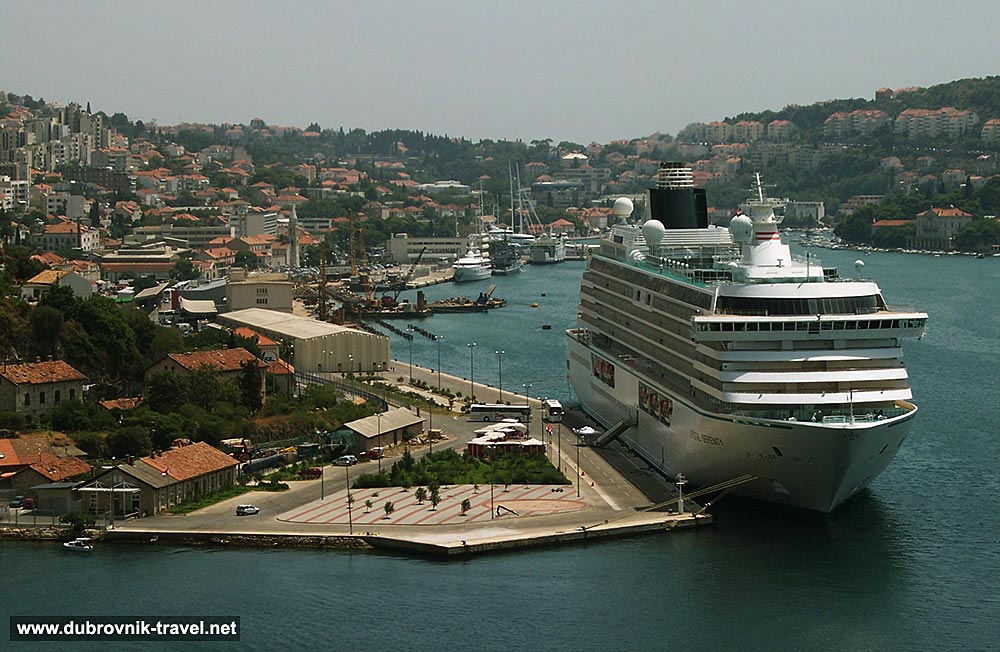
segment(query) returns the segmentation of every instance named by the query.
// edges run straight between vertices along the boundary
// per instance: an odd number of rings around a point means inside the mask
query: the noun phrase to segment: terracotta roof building
[[[241,371],[243,363],[252,362],[260,366],[264,364],[245,348],[234,348],[183,353],[171,353],[149,367],[146,371],[146,377],[153,373],[160,371],[168,371],[182,373],[187,373],[203,368],[208,368],[226,374]]]
[[[261,375],[261,388],[262,394],[264,389],[263,374],[266,364],[244,348],[234,348],[205,351],[197,351],[189,353],[173,353],[166,356],[146,369],[144,378],[148,381],[152,374],[164,371],[184,375],[200,369],[208,369],[218,372],[220,376],[237,379],[243,372],[243,365],[248,362],[255,365]]]
[[[117,465],[79,487],[84,510],[97,515],[113,516],[118,518],[153,515],[177,505],[209,495],[232,486],[235,481],[238,461],[204,442],[183,445],[137,460],[133,463]]]
[[[93,468],[86,462],[74,456],[84,452],[71,446],[53,446],[46,437],[22,437],[10,439],[0,439],[0,490],[10,491],[12,495],[32,496],[37,502],[38,494],[31,489],[37,485],[64,481],[87,474]]]
[[[913,248],[935,250],[948,250],[954,248],[954,237],[974,219],[973,215],[953,206],[947,207],[933,207],[916,215],[916,235],[910,239],[908,244]]]
[[[21,289],[22,298],[28,301],[36,301],[47,291],[53,287],[69,287],[73,290],[74,294],[82,299],[88,299],[93,293],[92,282],[73,271],[57,269],[47,269],[39,273],[24,283]]]
[[[0,410],[21,413],[30,416],[53,409],[66,400],[83,399],[83,386],[88,378],[61,359],[52,361],[0,366]]]

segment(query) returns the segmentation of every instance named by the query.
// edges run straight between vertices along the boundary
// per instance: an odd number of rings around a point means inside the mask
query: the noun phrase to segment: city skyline
[[[435,4],[376,2],[361,5],[293,2],[277,7],[259,2],[201,4],[184,0],[170,4],[104,2],[79,4],[52,2],[10,3],[0,30],[1,90],[62,103],[91,103],[93,109],[163,124],[190,122],[246,124],[257,116],[274,125],[375,130],[399,128],[478,139],[567,140],[583,143],[677,132],[690,122],[708,122],[743,113],[850,97],[872,98],[878,87],[926,86],[993,74],[1000,47],[990,30],[1000,16],[1000,5],[976,1],[960,8],[928,2],[816,5],[806,12],[796,3],[569,3],[484,5],[445,1]],[[941,42],[962,41],[961,56],[942,56]]]

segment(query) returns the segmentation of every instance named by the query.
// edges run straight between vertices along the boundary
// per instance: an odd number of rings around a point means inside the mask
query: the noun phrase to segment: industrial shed
[[[297,372],[312,373],[381,371],[388,368],[390,357],[390,343],[387,337],[287,313],[254,308],[234,311],[219,316],[218,322],[233,327],[246,326],[277,341],[292,341],[294,348],[293,364]]]
[[[366,451],[378,447],[396,445],[408,439],[408,437],[420,435],[423,430],[424,419],[405,408],[394,408],[382,413],[373,415],[344,424],[344,428],[353,432],[355,436],[355,447],[357,451]]]

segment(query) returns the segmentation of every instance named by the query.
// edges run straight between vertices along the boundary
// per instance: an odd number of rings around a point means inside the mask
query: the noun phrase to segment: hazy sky
[[[688,123],[833,98],[872,97],[876,87],[920,86],[1000,73],[1000,4],[997,0],[884,2],[877,0],[828,2],[655,0],[606,2],[354,0],[347,2],[169,0],[154,2],[0,0],[0,89],[61,102],[91,102],[92,108],[167,125],[179,122],[246,123],[255,116],[277,125],[413,129],[468,138],[569,140],[584,143],[678,131]]]

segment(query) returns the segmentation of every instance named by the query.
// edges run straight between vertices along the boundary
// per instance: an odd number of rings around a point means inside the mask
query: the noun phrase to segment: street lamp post
[[[109,529],[114,529],[114,491],[115,471],[117,467],[116,457],[112,456],[113,469],[110,475],[111,479],[110,494],[110,522]]]
[[[501,404],[503,403],[502,387],[502,357],[506,352],[502,350],[497,350],[496,353],[498,361],[498,378],[499,396],[498,403]]]
[[[377,443],[378,453],[377,457],[378,461],[378,473],[381,474],[381,460],[382,456],[381,441],[381,427],[380,423],[381,417],[381,411],[376,414],[377,418]]]
[[[529,407],[529,412],[527,418],[527,429],[526,434],[530,434],[531,418],[530,411],[530,407],[529,394],[534,384],[528,383],[524,383],[523,386],[524,390],[525,402],[526,407]]]
[[[349,469],[351,465],[347,464],[345,468],[347,484],[347,498],[349,518],[349,533],[353,535],[352,501]]]
[[[678,488],[678,514],[684,514],[683,487],[687,483],[685,476],[679,472],[676,477],[676,484]]]
[[[470,401],[474,401],[474,357],[473,353],[476,346],[476,342],[472,342],[467,344],[469,348],[470,352]]]
[[[353,354],[348,354],[349,360],[349,364],[348,377],[353,379]]]
[[[561,423],[557,421],[556,431],[557,429],[558,454],[558,462],[557,466],[559,471],[561,472]]]
[[[408,326],[406,335],[407,337],[409,353],[409,381],[411,385],[413,381],[412,347],[413,339],[414,339],[412,326]]]
[[[577,479],[577,497],[580,497],[580,479],[581,475],[580,464],[580,444],[579,440],[576,444],[576,471]]]
[[[489,454],[490,464],[490,489],[491,511],[491,520],[495,518],[494,499],[494,445],[489,445],[486,447]]]
[[[440,342],[443,337],[436,334],[434,338],[437,344],[437,386],[439,394],[442,388],[441,383],[441,351]]]

